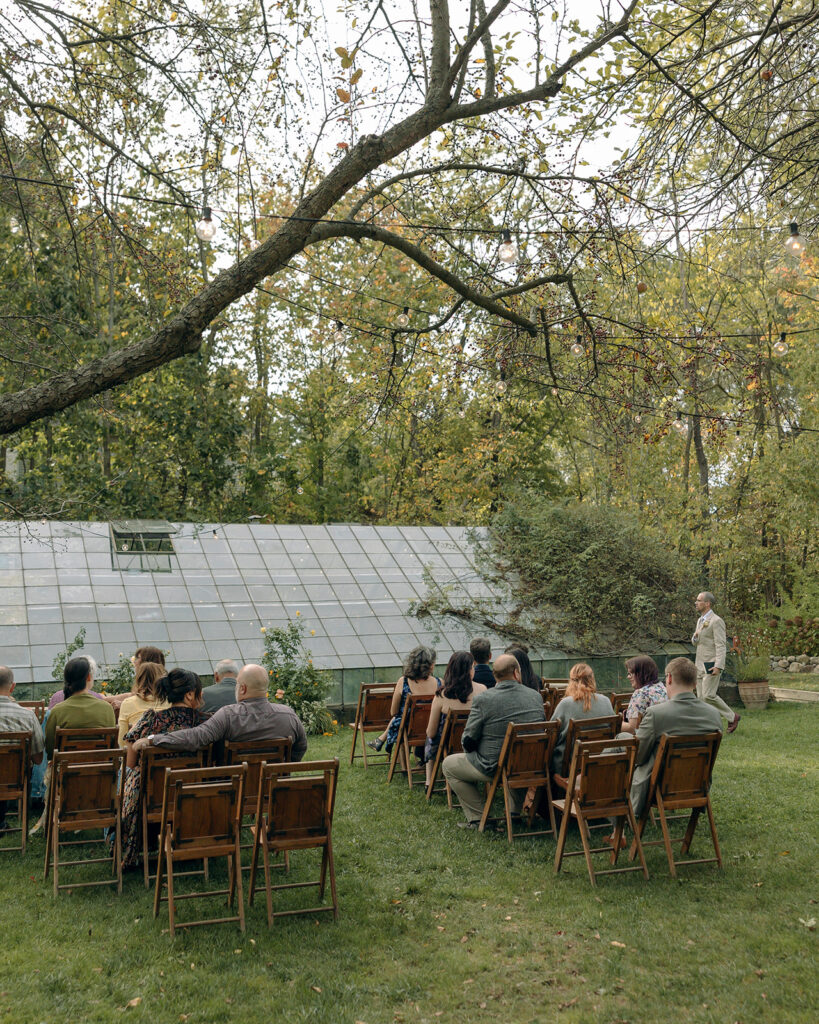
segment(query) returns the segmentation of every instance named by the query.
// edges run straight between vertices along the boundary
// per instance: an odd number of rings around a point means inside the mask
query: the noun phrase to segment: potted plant
[[[756,709],[765,708],[770,697],[770,691],[768,679],[770,667],[770,658],[767,652],[758,652],[754,654],[743,654],[738,638],[734,637],[732,652],[733,669],[740,697],[745,707],[749,709]]]

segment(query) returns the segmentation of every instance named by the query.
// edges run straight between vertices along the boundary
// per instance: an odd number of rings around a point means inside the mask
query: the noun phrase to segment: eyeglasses
[[[635,673],[632,671],[627,671],[627,677],[634,677]]]

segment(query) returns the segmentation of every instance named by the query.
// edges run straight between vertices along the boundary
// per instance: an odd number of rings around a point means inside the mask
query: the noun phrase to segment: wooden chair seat
[[[391,782],[400,756],[403,755],[404,766],[401,770],[406,772],[409,788],[412,788],[414,771],[419,770],[425,774],[424,766],[413,768],[411,753],[414,747],[424,746],[431,708],[434,695],[417,695],[410,693],[406,698],[399,729],[393,749],[387,781]]]
[[[55,897],[61,889],[116,884],[118,893],[122,890],[121,810],[124,779],[125,752],[117,747],[110,749],[55,751],[52,762],[51,794],[51,817],[48,833],[50,839],[45,856],[44,879],[48,878],[49,868],[53,866],[53,884]],[[90,830],[101,833],[106,828],[114,828],[113,859],[107,854],[101,857],[70,860],[61,860],[61,848],[101,843],[107,846],[105,837],[61,840],[62,834]],[[113,879],[60,883],[60,869],[98,863],[111,864]]]
[[[559,732],[559,723],[542,721],[529,723],[509,723],[494,777],[487,787],[485,804],[478,828],[483,832],[490,818],[492,805],[498,786],[503,789],[505,816],[508,843],[512,843],[514,838],[548,834],[556,835],[555,819],[549,783],[549,764]],[[525,817],[527,831],[513,833],[512,818],[514,802],[512,796],[513,790],[539,790],[545,805],[545,815],[550,825],[548,829],[532,830],[533,818],[540,808],[537,798],[533,798],[530,808]]]
[[[161,849],[158,861],[153,912],[156,919],[162,902],[168,902],[170,936],[174,936],[177,928],[187,928],[217,923],[238,922],[242,933],[245,929],[240,852],[240,832],[246,764],[177,770],[166,768],[161,825]],[[176,863],[213,858],[223,856],[227,860],[229,884],[227,889],[204,890],[180,894],[175,894]],[[176,921],[176,903],[182,899],[197,899],[226,894],[229,909],[237,902],[237,911],[235,915],[181,922]],[[167,881],[163,881],[163,854]]]
[[[565,797],[554,800],[554,806],[563,814],[555,859],[554,873],[560,872],[564,857],[584,855],[591,884],[595,887],[597,875],[642,871],[644,878],[649,878],[642,847],[636,828],[630,797],[630,790],[638,743],[634,737],[625,739],[577,740],[574,744]],[[618,821],[614,830],[613,844],[592,848],[588,820],[614,818]],[[640,865],[615,868],[620,852],[625,818],[635,833],[635,853],[639,854]],[[569,852],[565,850],[569,820],[574,817],[578,823],[583,849]],[[613,867],[605,870],[595,870],[592,855],[606,853]]]
[[[381,734],[388,726],[392,719],[391,704],[395,685],[379,683],[361,683],[353,728],[354,729],[350,755],[350,765],[357,759],[363,759],[365,768],[369,767],[369,760],[373,760],[376,764],[387,766],[390,759],[386,752],[379,754],[368,753],[366,738],[367,733]],[[361,753],[356,753],[356,746],[360,741]]]
[[[259,851],[261,847],[263,861],[268,923],[270,927],[276,917],[330,912],[338,919],[338,905],[332,843],[332,824],[340,761],[336,758],[326,761],[262,765],[249,887],[249,904],[252,905],[256,889],[256,879]],[[288,852],[319,847],[323,852],[318,881],[271,884],[270,852]],[[319,888],[319,898],[323,899],[328,873],[330,882],[332,904],[300,909],[273,910],[273,893],[296,888]]]
[[[693,736],[670,736],[664,733],[660,738],[650,781],[647,799],[640,815],[629,856],[634,858],[651,811],[656,808],[662,834],[662,839],[641,843],[644,847],[664,845],[671,876],[677,878],[677,867],[715,862],[722,869],[722,861],[710,797],[710,787],[713,768],[722,738],[721,732]],[[673,844],[680,843],[680,852],[682,856],[689,852],[699,818],[704,809],[707,814],[715,857],[680,860],[674,858]],[[691,810],[684,836],[672,839],[670,834],[668,811]]]
[[[448,754],[462,752],[462,735],[470,714],[469,710],[450,709],[445,712],[439,745],[434,759],[429,781],[426,787],[426,800],[430,800],[434,792],[445,792],[449,809],[453,807],[451,789],[448,781],[444,780],[443,786],[436,788],[436,784],[440,773],[443,760]]]
[[[20,830],[20,846],[1,846],[0,852],[20,852],[25,855],[28,830],[28,794],[30,770],[30,754],[31,734],[26,731],[0,733],[0,804],[5,801],[16,803],[18,826],[10,828],[4,835],[9,835]]]

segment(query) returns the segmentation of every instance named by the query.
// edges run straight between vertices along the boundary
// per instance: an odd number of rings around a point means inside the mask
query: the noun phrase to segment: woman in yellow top
[[[137,668],[131,694],[124,699],[120,707],[118,723],[118,742],[120,747],[125,747],[125,736],[147,710],[164,710],[169,706],[166,700],[157,694],[156,684],[166,673],[163,665],[151,662],[139,662]]]

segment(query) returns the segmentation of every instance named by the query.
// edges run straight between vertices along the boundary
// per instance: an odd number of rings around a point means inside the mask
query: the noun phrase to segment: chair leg
[[[236,867],[234,871],[235,881],[235,892],[237,900],[238,913],[240,926],[240,930],[243,934],[246,930],[243,889],[240,840],[237,833],[235,855],[234,853]]]
[[[330,881],[330,884],[334,919],[337,920],[339,916],[333,853],[332,848],[332,843],[330,835],[328,835],[326,848]]]
[[[636,851],[639,857],[643,872],[644,878],[648,879],[649,875],[642,845],[641,838],[639,834],[630,799],[628,800],[628,818],[629,824],[633,832],[634,838],[633,844],[636,844]]]
[[[21,824],[21,856],[25,856],[28,830],[28,776],[25,777],[19,817]]]
[[[265,878],[266,900],[268,923],[268,927],[272,927],[273,921],[272,892],[271,886],[270,865],[269,847],[268,847],[266,835],[262,836],[262,844],[263,862]]]
[[[403,742],[403,749],[409,790],[412,789],[413,784],[412,779],[413,774],[411,758],[411,752],[406,732],[405,731]]]
[[[169,932],[172,939],[175,935],[175,914],[174,891],[173,868],[173,860],[170,842],[170,835],[166,840],[166,846],[165,850],[166,858],[168,899],[169,913]]]
[[[571,793],[567,793],[562,815],[561,824],[555,856],[554,869],[554,873],[559,873],[562,863],[567,836],[569,820],[571,816],[571,802],[572,798]]]
[[[163,871],[163,855],[164,837],[160,835],[159,847],[157,857],[157,868],[155,890],[153,915],[154,919],[158,916],[161,898]]]
[[[634,833],[634,837],[629,852],[629,862],[633,861],[637,855],[637,837],[641,841],[650,810],[649,805],[646,804],[637,823]]]
[[[709,821],[711,836],[715,852],[718,867],[722,869],[722,859],[715,824],[713,813],[709,797],[706,807],[707,814]]]
[[[677,878],[676,868],[668,825],[663,805],[662,798],[658,792],[656,805],[659,819],[667,858],[671,876]]]
[[[511,817],[512,795],[507,778],[504,772],[503,783],[504,807],[508,842],[511,846],[513,842],[512,819]]]
[[[360,721],[358,715],[356,715],[354,726],[353,738],[351,746],[349,764],[352,765],[354,761],[355,750],[358,742]]]
[[[391,782],[393,776],[395,771],[397,761],[401,743],[402,736],[400,732],[394,744],[387,779],[387,783]]]
[[[497,772],[487,787],[485,804],[479,825],[479,831],[483,832],[487,823],[497,788]]]
[[[249,885],[248,906],[252,906],[255,890],[260,834],[264,827],[263,822],[259,821],[253,831],[254,838],[252,848]]]
[[[117,887],[118,895],[122,893],[123,876],[122,863],[122,845],[121,822],[121,816],[118,808],[115,824],[115,835],[114,858],[115,867],[117,878]]]
[[[683,840],[681,846],[681,854],[685,855],[689,852],[702,808],[695,806],[692,810]]]
[[[59,836],[59,829],[56,823],[52,823],[51,834],[53,849],[53,891],[55,898],[58,894],[59,887],[58,880]]]
[[[596,878],[592,860],[589,832],[585,818],[579,812],[577,819],[589,875],[592,886],[596,886]]]
[[[319,898],[323,899],[325,890],[327,866],[328,856],[327,847],[326,844],[323,851],[319,881]]]
[[[148,826],[146,809],[143,803],[142,814],[142,853],[143,865],[144,883],[146,890],[150,887],[149,861],[148,840]]]

